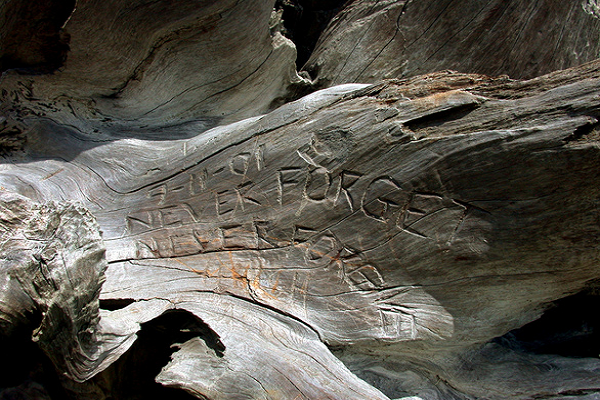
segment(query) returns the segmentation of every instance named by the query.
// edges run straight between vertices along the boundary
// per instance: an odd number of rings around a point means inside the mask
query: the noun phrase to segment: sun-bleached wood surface
[[[598,357],[577,358],[523,351],[506,334],[537,319],[559,298],[596,290],[599,273],[599,173],[600,63],[595,62],[525,81],[446,71],[372,84],[344,84],[317,91],[273,109],[311,85],[293,69],[294,47],[276,30],[270,2],[208,2],[193,13],[193,1],[171,9],[162,2],[144,3],[104,16],[132,29],[140,43],[115,49],[125,36],[100,37],[84,24],[99,5],[93,2],[80,4],[66,23],[74,36],[64,70],[35,76],[12,70],[2,75],[3,162],[0,166],[1,325],[6,352],[17,335],[29,334],[49,361],[59,388],[48,386],[49,397],[87,399],[168,397],[222,399],[458,399],[595,398],[600,384]],[[246,32],[250,25],[258,32],[225,55],[210,60],[192,55],[223,48],[224,35]],[[158,16],[153,36],[142,34],[116,16],[142,12]],[[261,66],[229,75],[230,59],[256,58],[254,51],[264,55]],[[1,393],[34,391],[31,379]],[[93,61],[96,56],[109,65],[127,54],[114,70]],[[257,21],[232,22],[251,11]],[[114,50],[100,56],[93,45]],[[150,42],[151,54],[139,55]]]

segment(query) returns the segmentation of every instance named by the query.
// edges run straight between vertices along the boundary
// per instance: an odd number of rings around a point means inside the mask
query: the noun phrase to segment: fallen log
[[[2,59],[0,141],[0,349],[13,368],[0,378],[0,398],[14,396],[62,399],[154,398],[261,399],[470,399],[593,398],[599,393],[598,319],[586,311],[598,303],[600,210],[599,205],[600,61],[526,80],[445,71],[381,82],[380,77],[402,76],[377,45],[351,47],[382,58],[342,63],[329,52],[347,53],[363,17],[389,19],[424,7],[413,2],[353,2],[331,23],[311,59],[324,63],[315,82],[295,73],[293,44],[281,35],[281,18],[272,8],[274,2],[181,2],[177,8],[163,2],[87,2],[66,7],[18,8],[48,16],[42,55],[39,42],[14,48],[18,18],[11,17],[1,43],[13,53]],[[596,25],[594,1],[583,6],[562,2],[570,18]],[[572,31],[548,49],[571,49]],[[512,64],[527,77],[541,71],[523,64]],[[349,83],[310,93],[316,87],[358,80],[374,85]],[[471,22],[478,25],[496,3],[491,2]],[[532,29],[539,25],[538,8],[523,28]],[[543,64],[551,70],[582,61],[564,57],[565,64]],[[66,33],[72,35],[68,57],[64,59]],[[434,23],[429,31],[434,39],[442,35]],[[395,39],[400,27],[391,27]]]
[[[37,202],[78,201],[96,218],[106,251],[106,279],[100,291],[100,314],[95,345],[105,348],[90,369],[71,365],[73,381],[89,379],[119,358],[134,341],[140,326],[171,310],[181,310],[206,325],[205,332],[184,342],[157,378],[159,382],[210,398],[235,398],[241,392],[252,398],[387,398],[341,365],[323,344],[342,352],[342,356],[376,365],[378,354],[393,354],[441,376],[457,367],[438,370],[455,358],[470,354],[495,338],[538,318],[550,302],[581,290],[598,278],[598,95],[599,78],[591,78],[598,66],[594,64],[526,83],[446,72],[371,86],[349,85],[318,92],[266,115],[210,130],[194,138],[165,141],[121,137],[103,143],[50,119],[41,119],[29,130],[27,155],[8,159],[0,176],[3,192],[24,194]],[[573,371],[563,369],[561,383],[576,391],[581,382],[597,379],[573,365]],[[515,390],[500,395],[522,399],[547,389],[540,383],[524,395]],[[579,73],[582,79],[564,85],[560,78]],[[101,342],[103,335],[112,339],[110,347]]]

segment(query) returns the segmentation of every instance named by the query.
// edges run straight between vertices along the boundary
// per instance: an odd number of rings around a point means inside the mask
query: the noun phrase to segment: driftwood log
[[[79,399],[205,398],[210,399],[595,399],[600,393],[598,286],[600,275],[600,61],[526,80],[444,71],[428,54],[390,61],[383,49],[364,66],[349,60],[370,46],[346,47],[365,19],[402,21],[403,12],[435,22],[454,6],[428,11],[418,2],[351,1],[329,25],[302,74],[296,73],[294,44],[280,33],[286,29],[280,15],[304,2],[288,2],[273,11],[274,1],[216,2],[116,1],[80,2],[69,11],[50,2],[36,11],[46,17],[45,33],[24,49],[15,45],[17,33],[0,37],[7,49],[3,55],[0,190],[0,346],[8,372],[0,379],[0,398]],[[523,33],[538,26],[545,6],[557,14],[570,9],[562,29],[598,30],[598,4],[547,1],[524,23]],[[563,57],[575,36],[562,33],[548,43],[552,68],[569,67],[597,53],[599,40],[581,48],[580,58]],[[394,43],[401,31],[429,42],[444,34],[434,22],[420,37],[413,26],[395,25],[392,39],[377,35],[374,21],[363,38],[377,44]],[[529,35],[521,33],[492,73],[507,73],[527,64],[528,51],[513,52]],[[2,4],[7,28],[28,17],[37,13],[8,0]],[[490,2],[470,22],[486,27],[497,16],[503,2]],[[464,39],[458,47],[440,46],[450,60],[469,43]],[[412,76],[414,71],[397,69],[418,62],[431,74]],[[483,57],[476,48],[463,66],[466,70]],[[541,70],[521,68],[523,76],[536,75]],[[463,18],[453,10],[447,23]],[[506,16],[523,2],[512,1]]]
[[[414,75],[446,69],[485,74],[493,76],[507,74],[512,78],[526,79],[597,59],[600,46],[596,33],[600,26],[600,8],[597,1],[561,1],[547,0],[536,2],[522,0],[463,1],[443,0],[385,0],[349,1],[323,33],[304,68],[314,79],[317,85],[327,85],[351,82],[375,82],[380,79]]]

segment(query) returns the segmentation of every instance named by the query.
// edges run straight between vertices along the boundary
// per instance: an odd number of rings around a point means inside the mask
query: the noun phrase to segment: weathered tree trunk
[[[469,0],[401,0],[352,0],[335,18],[319,39],[319,43],[304,67],[319,86],[355,82],[371,83],[381,79],[411,76],[446,69],[491,75],[507,74],[514,78],[529,78],[597,59],[600,48],[597,32],[600,28],[600,9],[596,0],[574,1],[547,0],[536,2],[521,0],[495,0],[491,1]]]
[[[422,399],[594,398],[600,391],[600,346],[593,342],[579,351],[568,350],[579,338],[595,341],[600,328],[593,316],[569,319],[586,304],[597,304],[600,254],[600,144],[600,61],[524,81],[447,71],[375,83],[336,85],[271,109],[311,89],[312,83],[295,73],[293,45],[279,33],[272,2],[182,2],[172,8],[165,2],[128,2],[126,8],[114,2],[79,4],[64,27],[72,35],[71,52],[63,70],[41,76],[8,70],[3,76],[3,163],[0,167],[0,296],[3,353],[32,357],[1,381],[0,399],[17,393],[40,398],[106,399],[110,398],[307,399],[385,399],[415,396]],[[568,311],[540,328],[530,325],[552,306]],[[98,26],[85,25],[106,5]],[[341,17],[365,5],[354,1]],[[329,29],[340,33],[340,18]]]

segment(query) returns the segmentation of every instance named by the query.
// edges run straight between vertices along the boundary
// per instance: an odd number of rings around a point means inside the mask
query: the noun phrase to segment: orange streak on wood
[[[42,181],[45,180],[49,179],[54,176],[58,174],[63,171],[64,171],[64,168],[61,168],[56,171],[52,173],[41,179]]]

